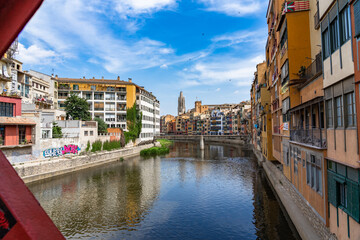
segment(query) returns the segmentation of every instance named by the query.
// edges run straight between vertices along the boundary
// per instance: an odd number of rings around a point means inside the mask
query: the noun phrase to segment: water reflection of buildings
[[[291,230],[290,228],[286,228],[282,227],[282,223],[286,222],[287,220],[282,212],[278,202],[261,169],[257,169],[259,170],[253,174],[253,197],[254,213],[253,211],[254,222],[256,229],[256,234],[259,239],[285,239],[281,236],[292,236],[292,238],[285,238],[288,239],[296,239],[299,237],[294,235],[295,229]]]
[[[136,226],[140,223],[149,210],[159,194],[161,185],[160,158],[139,161],[141,160],[137,159],[120,163],[120,162],[96,169],[91,169],[64,176],[47,182],[43,182],[29,187],[43,207],[63,234],[68,238],[76,238],[80,235],[89,233],[96,238],[96,234],[110,229],[103,228],[134,230]]]

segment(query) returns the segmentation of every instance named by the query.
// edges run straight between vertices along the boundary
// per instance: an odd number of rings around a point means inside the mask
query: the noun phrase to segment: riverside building
[[[271,110],[273,158],[282,165],[278,166],[302,199],[316,215],[319,221],[340,239],[360,239],[360,164],[359,157],[360,141],[359,118],[356,113],[360,111],[359,91],[360,75],[359,59],[360,51],[360,1],[333,0],[308,0],[294,1],[270,0],[267,13],[268,29],[268,39],[266,45],[266,89],[271,95]],[[258,104],[266,94],[259,91],[260,75],[258,71],[251,89],[251,131],[253,147],[264,154],[266,146],[264,141],[269,142],[263,134],[259,139],[259,131],[264,131],[264,119],[260,118]]]
[[[330,231],[336,234],[339,239],[360,239],[359,208],[359,184],[360,180],[359,171],[359,150],[358,117],[356,117],[356,102],[359,99],[355,97],[354,64],[354,59],[356,59],[355,69],[358,71],[358,52],[353,52],[353,42],[358,43],[359,25],[353,21],[353,30],[351,20],[357,19],[359,24],[359,2],[353,2],[353,9],[358,11],[351,17],[349,2],[344,0],[332,1],[319,1],[319,13],[322,43],[324,80],[323,79],[324,96],[326,105],[327,167],[327,182],[329,214],[329,225]]]
[[[145,90],[144,88],[133,83],[131,78],[126,81],[122,81],[119,76],[116,80],[100,79],[90,79],[82,78],[78,79],[72,78],[58,78],[57,76],[54,78],[57,82],[58,90],[58,105],[60,109],[63,109],[66,98],[72,93],[74,93],[86,99],[88,103],[92,119],[97,117],[103,119],[109,128],[121,128],[126,131],[127,127],[126,118],[126,109],[133,107],[135,103],[137,107],[142,113],[142,130],[140,136],[141,141],[153,140],[153,137],[160,134],[160,103],[152,93]]]

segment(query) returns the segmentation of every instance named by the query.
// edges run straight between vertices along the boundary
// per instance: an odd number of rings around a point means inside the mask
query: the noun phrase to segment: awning
[[[0,117],[0,125],[36,125],[36,122],[31,119],[22,117]]]

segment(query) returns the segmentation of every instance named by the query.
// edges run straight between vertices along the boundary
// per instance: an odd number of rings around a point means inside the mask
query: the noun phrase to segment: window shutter
[[[359,222],[359,186],[358,184],[348,180],[346,183],[347,185],[347,202],[348,204],[347,209],[349,213],[349,215],[353,218],[358,222]]]
[[[337,207],[336,191],[336,187],[335,174],[330,171],[328,171],[328,200],[333,206]]]
[[[357,1],[353,4],[354,9],[355,29],[355,37],[358,37],[360,34],[360,2],[359,0]]]

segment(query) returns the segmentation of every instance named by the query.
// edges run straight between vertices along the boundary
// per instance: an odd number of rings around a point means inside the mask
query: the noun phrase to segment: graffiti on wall
[[[76,154],[81,150],[79,146],[77,145],[69,144],[71,145],[64,145],[63,147],[57,148],[45,149],[47,150],[43,151],[43,156],[46,158],[51,157],[55,157],[62,156],[66,154]]]

